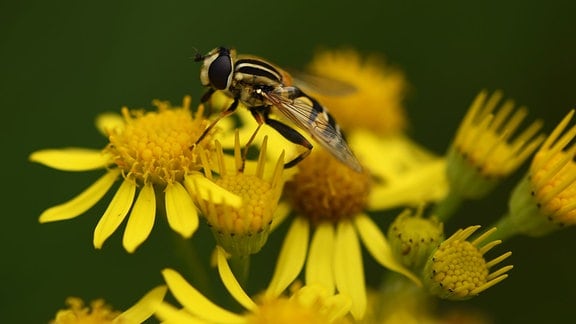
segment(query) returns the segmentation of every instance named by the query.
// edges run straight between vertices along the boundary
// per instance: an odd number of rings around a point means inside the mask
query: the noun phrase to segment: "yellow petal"
[[[124,128],[126,124],[124,118],[120,114],[112,112],[106,112],[108,113],[103,113],[97,116],[96,121],[96,126],[100,133],[107,137],[113,132],[120,133]]]
[[[292,207],[287,203],[280,201],[282,202],[279,202],[275,211],[270,229],[272,231],[274,231],[289,215],[291,211]]]
[[[278,296],[291,284],[301,271],[305,260],[308,246],[309,234],[309,223],[304,217],[295,217],[286,236],[276,264],[275,270],[266,293],[274,296]]]
[[[370,210],[377,210],[388,209],[400,206],[413,205],[419,205],[423,202],[432,201],[437,201],[445,197],[448,191],[448,184],[445,170],[447,162],[443,159],[439,159],[424,163],[419,167],[405,173],[397,178],[387,182],[381,186],[375,186],[371,191],[369,199],[369,203]]]
[[[350,296],[352,303],[350,312],[356,320],[362,319],[365,313],[367,305],[367,296],[365,283],[361,250],[356,232],[352,224],[348,221],[340,221],[338,225],[335,242],[334,251],[334,275],[337,288],[343,294]]]
[[[77,196],[65,203],[49,208],[42,213],[39,219],[40,223],[70,219],[82,214],[97,203],[109,190],[117,178],[121,171],[113,168]]]
[[[39,163],[55,169],[66,171],[84,171],[104,168],[112,163],[111,157],[100,150],[87,149],[83,148],[65,148],[61,149],[49,149],[37,151],[32,153],[29,158],[31,161]]]
[[[171,292],[181,305],[189,312],[206,320],[216,323],[239,323],[243,321],[242,317],[226,310],[215,304],[204,296],[193,287],[177,272],[171,269],[163,269],[162,274]]]
[[[330,294],[334,294],[334,282],[333,271],[334,253],[333,249],[334,243],[334,229],[332,223],[323,223],[316,228],[316,229],[311,242],[306,265],[305,281],[307,285],[314,284],[318,284],[325,288]]]
[[[135,249],[147,239],[153,227],[156,213],[156,205],[155,194],[153,186],[151,183],[146,183],[140,192],[135,202],[129,217],[127,223],[123,238],[123,245],[126,250],[131,253],[135,251]]]
[[[216,204],[225,204],[237,208],[241,207],[242,201],[241,197],[219,186],[200,173],[196,172],[185,175],[185,182],[184,180],[187,189],[199,197],[199,199],[206,200],[210,200]]]
[[[420,287],[421,285],[420,279],[407,269],[399,262],[394,258],[390,247],[383,233],[371,219],[366,214],[362,214],[355,217],[354,222],[363,243],[366,248],[378,263],[391,270],[399,273],[407,277]]]
[[[235,299],[239,303],[247,309],[247,310],[252,311],[257,307],[253,301],[246,293],[242,288],[232,272],[226,258],[226,252],[219,246],[217,246],[217,255],[218,269],[221,279],[228,291]]]
[[[155,288],[150,291],[144,296],[135,304],[121,314],[115,319],[115,323],[142,323],[153,315],[155,311],[157,306],[161,303],[165,295],[167,290],[166,286],[162,285]]]
[[[130,209],[133,202],[136,188],[136,185],[134,181],[125,179],[114,196],[97,225],[94,232],[93,244],[96,249],[100,249],[107,238],[112,235],[124,219]]]
[[[199,222],[198,217],[198,213],[190,195],[182,185],[178,182],[173,182],[175,183],[168,184],[165,190],[165,198],[167,218],[171,228],[186,238],[191,237],[197,228]]]
[[[195,317],[183,309],[177,309],[167,303],[163,302],[156,307],[155,315],[162,321],[162,324],[207,324],[206,321]]]

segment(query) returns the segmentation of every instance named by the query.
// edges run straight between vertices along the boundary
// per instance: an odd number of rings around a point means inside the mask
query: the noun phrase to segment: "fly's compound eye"
[[[221,90],[227,89],[231,80],[233,70],[233,66],[231,58],[229,55],[221,54],[215,59],[211,62],[208,71],[208,76],[211,83],[216,89]]]

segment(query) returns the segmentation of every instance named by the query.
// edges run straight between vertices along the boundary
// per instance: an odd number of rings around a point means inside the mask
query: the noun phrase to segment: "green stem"
[[[230,261],[229,259],[231,269],[235,276],[238,281],[242,287],[245,287],[248,279],[250,268],[250,254],[246,255],[241,255],[231,256]]]
[[[498,221],[488,228],[496,227],[498,229],[490,235],[486,240],[487,241],[501,240],[503,241],[513,236],[518,234],[518,227],[516,223],[512,221],[512,219],[509,214],[504,214]]]
[[[181,236],[174,233],[173,238],[174,245],[176,246],[176,250],[180,259],[184,264],[188,273],[185,277],[189,280],[190,284],[200,291],[206,296],[213,296],[212,286],[210,283],[210,278],[204,263],[201,259],[195,245],[190,243],[190,241],[182,238]]]
[[[460,195],[452,191],[449,192],[449,193],[442,201],[438,202],[434,208],[432,215],[437,217],[441,222],[446,222],[457,210],[463,202],[464,198]]]

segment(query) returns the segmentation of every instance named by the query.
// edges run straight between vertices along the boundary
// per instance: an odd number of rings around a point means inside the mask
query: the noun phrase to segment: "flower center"
[[[285,186],[285,192],[294,209],[303,216],[308,218],[315,224],[325,221],[336,222],[342,219],[354,217],[358,213],[362,211],[366,205],[371,186],[371,179],[367,169],[362,173],[358,173],[336,160],[324,150],[317,149],[299,164],[299,171]]]
[[[455,240],[445,242],[434,254],[434,263],[432,268],[434,275],[433,280],[437,282],[442,288],[458,297],[464,297],[468,296],[476,289],[481,287],[487,282],[488,270],[485,259],[476,246],[467,241]]]
[[[220,231],[233,234],[248,234],[261,232],[264,228],[269,226],[272,221],[272,216],[277,204],[279,197],[279,190],[273,190],[272,186],[266,181],[254,175],[240,173],[232,175],[226,175],[219,179],[215,180],[216,184],[229,191],[241,197],[243,202],[241,208],[236,208],[223,204],[214,205],[214,212],[206,214],[209,223]]]
[[[84,305],[84,303],[81,299],[74,297],[69,297],[66,302],[70,309],[61,310],[57,313],[56,318],[50,323],[59,324],[98,324],[113,323],[114,320],[121,312],[114,311],[102,300],[96,300],[91,303],[90,307]]]
[[[106,149],[114,157],[114,161],[127,177],[131,177],[140,182],[151,182],[162,186],[175,181],[180,181],[187,172],[200,169],[201,165],[198,158],[198,149],[210,149],[212,145],[211,138],[204,138],[197,147],[191,148],[209,122],[202,117],[203,108],[201,105],[194,117],[190,114],[190,97],[185,97],[183,107],[172,108],[169,103],[156,100],[153,104],[158,108],[157,112],[130,111],[126,108],[121,109],[126,124],[124,128],[111,131],[109,135],[110,143]],[[210,133],[207,137],[211,137]]]

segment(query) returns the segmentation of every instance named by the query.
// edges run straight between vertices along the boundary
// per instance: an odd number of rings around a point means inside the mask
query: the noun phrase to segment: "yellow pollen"
[[[114,161],[119,168],[123,170],[124,175],[135,179],[140,182],[151,182],[162,186],[175,181],[181,181],[185,173],[202,168],[198,156],[198,149],[212,149],[211,134],[201,141],[197,147],[191,148],[209,122],[202,117],[203,107],[201,105],[193,118],[190,109],[190,97],[184,97],[183,107],[171,107],[169,103],[155,100],[153,104],[158,108],[157,112],[130,111],[125,107],[121,110],[126,123],[125,127],[120,130],[113,130],[109,135],[110,143],[105,150],[114,156]]]
[[[54,324],[111,324],[116,317],[120,315],[120,312],[114,311],[102,300],[96,300],[91,303],[90,307],[85,306],[81,299],[74,297],[70,297],[65,301],[69,308],[69,309],[58,311],[55,319],[49,323]]]
[[[325,221],[337,222],[342,219],[353,217],[364,209],[367,201],[371,186],[371,179],[367,169],[362,173],[358,173],[338,161],[322,149],[316,148],[310,155],[299,164],[299,171],[285,186],[285,192],[294,209],[303,216],[309,218],[312,223],[316,224]]]
[[[206,215],[209,222],[217,231],[234,234],[245,234],[258,233],[268,227],[272,221],[272,217],[279,198],[279,190],[274,190],[270,183],[254,175],[250,175],[239,173],[232,175],[225,175],[214,181],[221,187],[241,197],[243,202],[239,209],[226,205],[215,205],[214,210]]]

